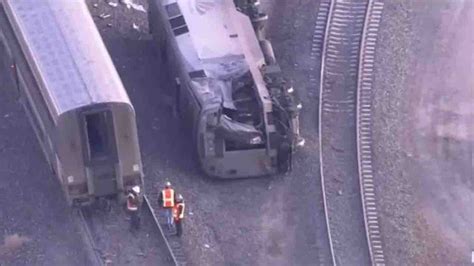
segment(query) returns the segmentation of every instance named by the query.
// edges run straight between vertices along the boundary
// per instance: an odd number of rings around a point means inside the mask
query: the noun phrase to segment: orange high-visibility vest
[[[184,218],[184,213],[185,207],[184,203],[177,203],[173,209],[173,216],[176,221],[180,220]]]
[[[163,206],[163,207],[167,208],[171,208],[174,207],[174,190],[170,188],[169,188],[162,190]]]
[[[127,203],[127,209],[130,211],[137,211],[138,209],[137,203],[136,200],[136,196],[130,193],[128,196]]]

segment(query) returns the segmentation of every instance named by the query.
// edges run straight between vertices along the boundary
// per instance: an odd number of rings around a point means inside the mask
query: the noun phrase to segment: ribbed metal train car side
[[[174,98],[174,104],[179,116],[183,128],[189,132],[193,140],[193,144],[198,144],[194,148],[195,153],[204,171],[211,175],[215,173],[209,173],[203,165],[202,151],[203,147],[199,147],[199,131],[200,121],[206,111],[211,112],[220,109],[220,104],[216,102],[215,104],[211,103],[204,104],[198,95],[196,95],[191,85],[191,79],[187,71],[186,61],[182,56],[176,39],[169,36],[174,36],[174,32],[168,25],[168,17],[164,14],[167,14],[163,5],[164,1],[158,0],[151,0],[149,3],[148,15],[150,31],[153,37],[156,42],[155,46],[162,61],[169,67],[168,71],[171,77],[175,77],[175,88],[168,88],[167,93]]]
[[[1,0],[0,5],[0,17],[1,41],[9,62],[3,71],[10,74],[10,85],[18,89],[19,97],[34,129],[47,160],[61,183],[69,203],[83,205],[92,203],[97,197],[122,195],[129,185],[143,184],[143,176],[134,110],[131,104],[105,47],[85,5],[82,1],[46,0],[39,2]]]
[[[193,90],[187,87],[191,80],[189,76],[183,69],[185,69],[185,62],[180,56],[180,52],[175,38],[168,37],[173,35],[171,28],[167,26],[167,20],[163,15],[165,12],[160,0],[150,0],[148,10],[150,31],[157,42],[156,48],[161,60],[169,66],[168,71],[171,76],[177,78],[174,80],[176,88],[168,88],[167,93],[175,98],[173,99],[183,123],[182,122],[183,127],[192,132],[192,136],[195,137],[197,133],[196,130],[198,120],[203,106],[198,97],[194,95]]]

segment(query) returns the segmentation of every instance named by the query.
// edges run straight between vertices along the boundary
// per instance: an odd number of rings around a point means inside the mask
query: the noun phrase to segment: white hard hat
[[[180,202],[184,201],[183,200],[183,197],[180,193],[177,197],[177,201]]]
[[[137,194],[141,193],[140,192],[140,187],[138,186],[134,186],[132,189],[132,191],[136,193]]]
[[[165,187],[171,187],[171,184],[168,180],[165,184]]]

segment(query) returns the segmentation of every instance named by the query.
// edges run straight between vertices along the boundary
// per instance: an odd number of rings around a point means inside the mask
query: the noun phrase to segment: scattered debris
[[[116,2],[108,2],[108,5],[115,8],[116,7],[118,6],[118,3]]]
[[[190,213],[188,214],[192,216],[194,213],[192,212],[188,212]]]
[[[146,254],[141,252],[140,252],[135,255],[142,257],[146,257]]]
[[[103,13],[100,15],[98,16],[102,19],[105,19],[111,16],[112,15],[108,14]]]
[[[4,118],[6,118],[10,117],[11,114],[6,114],[5,113]]]
[[[101,258],[106,261],[106,260],[110,260],[110,257],[115,257],[114,254],[113,254],[109,252],[103,252],[105,253],[101,253]]]
[[[331,148],[337,152],[344,152],[344,149],[338,148],[334,146],[331,144]]]
[[[20,248],[26,243],[31,241],[32,240],[27,237],[19,236],[18,234],[14,234],[5,237],[3,245],[0,246],[0,257],[11,254]]]
[[[139,31],[139,26],[134,23],[133,22],[132,27],[133,29]]]
[[[110,23],[107,24],[108,27],[112,27],[112,24]]]
[[[210,245],[206,244],[204,246],[209,249],[210,247]]]
[[[135,10],[143,12],[147,13],[146,12],[145,8],[141,5],[134,3],[133,0],[121,0],[121,3],[125,5],[128,9],[133,8]]]
[[[338,195],[342,196],[341,195],[343,194],[342,191],[343,190],[338,190]]]
[[[94,8],[98,8],[98,4],[96,3],[94,3],[93,6]]]

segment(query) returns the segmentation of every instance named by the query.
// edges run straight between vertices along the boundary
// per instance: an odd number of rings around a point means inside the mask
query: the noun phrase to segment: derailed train
[[[84,1],[58,0],[31,1],[27,0],[0,0],[0,77],[2,90],[8,87],[16,89],[46,158],[61,184],[69,203],[76,205],[87,205],[99,198],[122,195],[123,191],[134,185],[143,185],[143,174],[135,118],[135,112],[121,81]]]
[[[258,0],[149,0],[149,9],[148,13],[150,30],[154,37],[155,44],[176,83],[169,93],[175,99],[174,103],[181,119],[191,132],[202,168],[207,175],[224,178],[254,177],[290,171],[292,162],[291,157],[296,148],[303,145],[304,141],[299,132],[299,110],[301,106],[293,88],[286,82],[276,61],[270,42],[264,38],[263,30],[268,17],[260,12]]]

